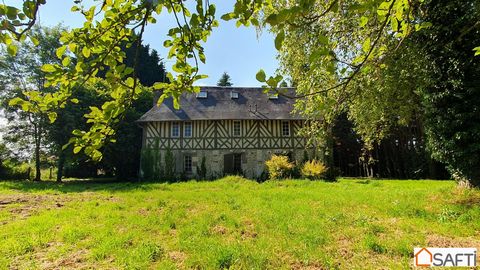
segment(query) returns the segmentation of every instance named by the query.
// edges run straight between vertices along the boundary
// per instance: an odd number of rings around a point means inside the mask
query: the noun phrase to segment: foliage
[[[94,107],[86,117],[91,124],[89,132],[77,132],[71,141],[78,151],[82,150],[94,159],[102,159],[101,151],[104,143],[114,140],[110,137],[115,133],[113,127],[142,91],[153,90],[142,87],[135,75],[137,71],[138,56],[132,69],[124,64],[125,55],[120,46],[136,47],[136,56],[140,54],[140,41],[147,25],[156,23],[154,16],[164,12],[172,14],[177,24],[168,30],[168,38],[164,42],[164,46],[171,49],[167,57],[176,59],[172,69],[177,75],[167,74],[169,83],[156,83],[152,89],[163,90],[159,102],[172,95],[176,108],[182,91],[194,92],[200,90],[192,84],[207,76],[198,74],[198,64],[206,61],[203,44],[217,25],[215,5],[200,0],[192,1],[195,9],[189,9],[186,2],[166,0],[133,2],[126,0],[113,1],[103,1],[101,6],[84,6],[83,1],[76,1],[71,11],[83,14],[85,21],[83,26],[64,33],[61,39],[62,46],[55,52],[62,64],[46,64],[42,70],[49,73],[47,86],[56,85],[59,90],[48,96],[41,95],[38,100],[46,110],[64,103],[76,88],[87,82],[96,83],[99,74],[106,65],[110,68],[106,73],[110,98],[100,107]],[[339,85],[348,85],[354,76],[371,68],[368,64],[379,58],[385,50],[385,37],[394,35],[399,39],[424,26],[421,22],[415,21],[412,15],[416,2],[404,1],[358,1],[346,3],[335,0],[327,1],[302,1],[298,4],[286,1],[258,0],[251,1],[237,0],[232,11],[222,16],[223,20],[236,20],[237,26],[270,27],[276,35],[275,47],[280,50],[292,41],[305,48],[312,48],[305,59],[311,58],[310,71],[297,70],[307,77],[317,74],[330,78],[324,81],[314,80],[313,89],[331,85],[336,79],[336,65],[347,61],[346,67],[339,69],[340,80]],[[20,40],[25,38],[25,33],[35,22],[38,8],[45,0],[24,0],[25,9],[1,4],[2,15],[7,14],[4,24],[8,27],[1,31],[1,42],[12,48],[12,37]],[[271,87],[275,87],[284,80],[282,75],[268,76],[262,70],[257,73],[257,79]],[[296,68],[305,65],[305,61],[299,61],[288,74],[297,82]],[[314,40],[308,41],[297,33],[310,33]],[[22,100],[25,109],[32,108],[30,100]],[[298,80],[300,89],[309,93],[302,80]],[[332,98],[325,100],[328,107],[332,102]],[[10,48],[9,53],[15,54],[15,50]],[[323,72],[314,72],[320,68]]]
[[[423,117],[416,106],[420,104],[411,86],[421,90],[424,80],[410,80],[412,74],[431,62],[412,53],[402,54],[401,46],[408,43],[412,33],[425,31],[435,22],[442,26],[428,10],[433,2],[392,0],[322,1],[309,1],[237,0],[232,11],[222,16],[222,20],[236,20],[237,26],[268,27],[275,35],[275,46],[280,52],[281,74],[287,74],[298,88],[297,110],[313,121],[304,132],[313,139],[313,146],[326,145],[323,150],[326,164],[330,166],[333,159],[331,125],[338,114],[347,111],[365,145],[366,159],[370,163],[373,146],[389,135],[391,128],[408,125],[412,119]],[[104,144],[112,139],[115,132],[113,128],[124,115],[140,92],[156,89],[163,90],[159,102],[170,96],[174,98],[175,108],[179,106],[178,99],[182,91],[194,92],[199,90],[192,84],[206,76],[198,74],[198,63],[206,61],[203,44],[218,24],[215,18],[215,6],[201,0],[191,1],[196,10],[187,9],[187,3],[167,0],[135,2],[121,0],[103,2],[99,11],[98,6],[85,7],[81,1],[76,1],[72,11],[82,13],[86,22],[83,26],[65,33],[60,40],[63,44],[56,52],[61,64],[46,64],[42,70],[49,73],[47,86],[55,85],[60,89],[49,95],[34,94],[31,98],[13,102],[34,113],[39,108],[54,121],[55,115],[51,110],[63,105],[75,89],[87,82],[96,82],[98,74],[108,65],[106,76],[110,99],[100,107],[94,107],[86,116],[91,125],[89,131],[77,131],[71,142],[75,144],[74,150],[82,150],[94,159],[101,159]],[[176,25],[169,30],[164,46],[171,49],[167,57],[177,60],[172,69],[177,75],[167,74],[169,83],[158,83],[149,88],[143,87],[135,75],[138,69],[138,56],[132,68],[123,64],[125,55],[120,46],[134,47],[137,57],[140,53],[140,41],[147,25],[155,23],[154,15],[164,11],[174,15]],[[7,45],[8,52],[13,55],[18,51],[12,39],[23,40],[26,32],[35,22],[38,7],[46,2],[25,0],[23,9],[14,6],[0,5],[5,27],[1,31],[0,42]],[[457,137],[470,137],[469,131],[458,130],[458,134],[435,138],[439,127],[425,130],[431,135],[430,147],[436,158],[446,161],[453,172],[463,178],[477,178],[477,174],[467,171],[478,163],[473,152],[467,164],[455,164],[465,157],[455,155]],[[469,10],[446,7],[440,12],[464,12],[454,17],[465,23],[452,24],[462,26],[448,31],[465,31],[445,36],[447,42],[439,43],[427,32],[426,39],[440,46],[457,42],[476,33],[476,5],[472,3],[473,8]],[[255,77],[269,87],[265,91],[274,90],[285,78],[281,75],[269,76],[261,69]],[[478,42],[474,39],[463,44],[471,55],[478,54]],[[431,91],[427,90],[421,99],[431,100]],[[427,114],[436,106],[426,102]],[[410,69],[404,69],[409,60],[416,65]],[[445,65],[456,67],[455,63],[445,61]],[[415,87],[414,82],[423,82]]]
[[[142,180],[159,182],[165,180],[170,181],[173,179],[166,176],[168,172],[166,165],[162,165],[162,156],[159,147],[159,143],[157,139],[152,147],[146,147],[142,149],[141,162],[141,169],[140,176]],[[166,160],[167,159],[168,152],[165,156]]]
[[[221,77],[217,83],[217,86],[231,86],[234,84],[231,82],[231,78],[230,75],[226,72],[224,72]]]
[[[327,167],[321,162],[317,160],[312,160],[305,162],[302,167],[301,172],[302,176],[309,179],[317,180],[322,178],[327,171]]]
[[[140,178],[143,180],[153,180],[154,176],[154,164],[153,149],[149,147],[145,147],[141,152],[141,165]]]
[[[172,151],[168,148],[166,151],[164,158],[164,162],[165,168],[164,166],[165,179],[168,181],[174,181],[176,178],[176,164],[175,157]]]
[[[480,78],[480,63],[478,57],[472,56],[472,51],[480,42],[480,33],[477,27],[480,11],[480,7],[476,1],[449,1],[427,1],[428,10],[424,19],[429,21],[434,25],[425,31],[412,37],[413,41],[417,44],[425,62],[428,62],[429,74],[425,87],[418,88],[418,92],[425,110],[425,127],[429,149],[435,159],[445,163],[453,177],[460,181],[466,181],[468,185],[480,186],[480,143],[478,136],[480,129],[480,89],[478,85]]]
[[[269,175],[270,179],[280,179],[288,176],[291,170],[293,169],[294,165],[293,163],[289,161],[287,156],[281,155],[277,155],[273,154],[269,160],[265,161],[265,164],[267,168]]]
[[[306,149],[303,153],[302,163],[304,163],[311,160],[310,158],[307,150]]]
[[[27,42],[17,45],[18,50],[14,57],[2,49],[0,61],[0,77],[3,82],[1,98],[5,109],[5,114],[8,121],[6,140],[19,151],[34,159],[36,166],[35,180],[39,181],[41,177],[40,162],[40,156],[49,142],[47,140],[48,126],[57,116],[57,111],[65,107],[66,103],[59,103],[52,100],[52,93],[56,89],[43,86],[47,76],[41,69],[42,65],[59,62],[54,53],[56,48],[60,47],[59,38],[64,28],[60,26],[49,28],[35,27],[29,34],[37,40],[37,44]],[[70,102],[78,102],[73,97]],[[47,105],[43,102],[50,99]]]
[[[20,163],[12,161],[13,160],[5,160],[2,165],[3,171],[1,175],[0,173],[0,179],[11,180],[30,180],[32,177],[32,170],[31,165],[25,162]]]
[[[207,175],[206,160],[206,156],[203,156],[201,160],[201,164],[199,168],[197,165],[197,174],[200,179],[206,179]]]
[[[0,269],[15,267],[22,269],[42,267],[43,261],[54,262],[79,255],[80,247],[83,260],[70,263],[69,268],[82,267],[88,268],[169,269],[183,268],[218,269],[221,264],[237,269],[289,269],[293,266],[316,268],[375,269],[381,264],[384,269],[409,269],[412,263],[411,247],[416,245],[425,246],[432,241],[478,246],[479,239],[471,236],[480,231],[479,191],[475,189],[467,191],[456,189],[454,181],[417,181],[341,179],[334,184],[317,181],[296,180],[270,181],[261,184],[238,177],[228,177],[217,181],[207,182],[192,181],[183,183],[115,183],[104,181],[66,181],[61,185],[49,182],[0,182],[0,198],[4,203],[19,198],[23,203],[11,203],[0,209],[0,239]],[[56,243],[64,248],[61,252],[47,243]],[[171,259],[173,255],[186,259],[178,262]],[[342,252],[359,256],[341,256]],[[125,228],[125,233],[119,233],[119,228]],[[376,252],[383,249],[388,252],[380,254]],[[29,215],[15,214],[21,211]]]

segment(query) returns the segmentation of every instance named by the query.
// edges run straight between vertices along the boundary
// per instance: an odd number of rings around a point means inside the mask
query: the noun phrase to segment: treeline
[[[364,150],[364,143],[361,138],[355,131],[352,123],[344,113],[336,119],[333,131],[333,144],[334,166],[340,170],[342,176],[355,177],[373,177],[403,179],[451,179],[450,175],[445,168],[445,165],[431,158],[426,145],[425,137],[421,123],[414,123],[405,127],[397,127],[391,130],[390,134],[379,143],[374,144],[372,149],[369,151]]]
[[[54,53],[60,45],[59,38],[65,29],[61,26],[54,27],[36,27],[31,34],[40,42],[37,46],[28,42],[21,44],[16,56],[10,56],[3,48],[0,57],[0,98],[7,123],[2,132],[2,140],[0,144],[0,177],[4,179],[30,179],[37,180],[53,178],[60,182],[63,177],[88,178],[102,176],[125,180],[137,178],[140,164],[140,154],[142,141],[142,130],[135,122],[142,115],[151,108],[153,97],[151,92],[143,91],[133,105],[128,108],[123,118],[115,127],[114,143],[106,144],[102,150],[104,156],[100,162],[94,162],[83,153],[74,153],[72,144],[67,146],[74,130],[86,130],[89,126],[84,115],[90,112],[92,107],[99,107],[110,98],[107,90],[108,84],[100,79],[96,84],[87,83],[72,92],[72,99],[77,102],[69,102],[55,110],[56,122],[50,123],[48,115],[32,112],[26,112],[17,106],[9,106],[9,102],[16,97],[21,97],[24,91],[37,91],[43,94],[53,92],[55,87],[45,87],[45,74],[41,69],[41,65],[60,61]],[[160,58],[156,51],[142,45],[139,49],[137,75],[143,86],[151,86],[156,82],[163,82],[165,78],[165,70]],[[124,62],[127,66],[133,66],[137,48],[123,48],[126,58]]]

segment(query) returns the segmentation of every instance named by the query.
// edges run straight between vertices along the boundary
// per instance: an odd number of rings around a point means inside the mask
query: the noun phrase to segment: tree
[[[79,101],[77,104],[68,104],[63,108],[56,109],[57,118],[54,123],[49,123],[46,127],[47,132],[46,139],[50,144],[50,150],[57,158],[57,170],[56,181],[60,182],[63,177],[65,165],[67,162],[80,164],[79,167],[86,163],[78,161],[86,158],[78,154],[73,154],[73,145],[67,145],[71,137],[74,130],[79,130],[86,129],[88,126],[83,116],[90,111],[90,106],[100,106],[106,98],[104,96],[101,91],[103,85],[99,84],[95,85],[87,84],[76,90],[72,95],[72,97]],[[82,168],[87,171],[89,169],[84,168]]]
[[[50,28],[44,28],[36,27],[30,34],[37,40],[38,44],[36,45],[30,42],[23,43],[19,48],[16,56],[11,56],[7,51],[2,51],[0,63],[2,67],[0,74],[2,81],[4,81],[2,92],[2,103],[9,106],[5,106],[5,113],[8,120],[6,140],[16,143],[17,147],[23,147],[28,151],[33,148],[35,164],[35,181],[40,181],[41,177],[41,162],[40,158],[42,149],[46,148],[45,136],[47,131],[46,126],[56,118],[56,109],[48,108],[44,105],[42,95],[46,98],[52,98],[53,87],[45,87],[46,75],[40,68],[45,64],[51,64],[59,62],[58,58],[55,55],[56,48],[60,47],[59,39],[64,28],[60,26]],[[64,106],[64,104],[54,103],[54,107],[59,108]],[[25,102],[24,98],[29,101]]]
[[[132,179],[136,177],[139,171],[140,165],[142,142],[142,130],[135,121],[137,120],[152,107],[153,93],[150,91],[143,91],[126,111],[122,120],[116,125],[113,137],[116,142],[115,144],[110,144],[106,147],[104,152],[103,163],[114,168],[115,172],[115,177],[119,180]],[[166,82],[165,70],[164,65],[156,50],[150,50],[148,45],[140,44],[138,59],[136,61],[136,51],[134,47],[126,48],[122,48],[126,51],[125,65],[132,68],[137,64],[137,70],[136,75],[143,86],[150,87],[157,83]]]
[[[218,82],[217,81],[217,86],[221,86],[225,87],[227,86],[231,86],[234,84],[231,82],[231,78],[230,75],[226,72],[224,72]]]
[[[480,7],[477,1],[459,1],[446,0],[444,1],[427,1],[424,20],[433,23],[431,27],[412,36],[412,41],[418,45],[414,48],[421,52],[421,59],[428,64],[429,75],[425,80],[425,86],[417,89],[425,111],[425,127],[429,148],[434,158],[447,164],[448,171],[461,183],[470,186],[480,187],[480,143],[478,136],[480,129],[480,63],[479,58],[472,55],[472,51],[480,42],[480,31],[477,26],[480,15]]]
[[[91,111],[86,117],[93,124],[88,131],[76,133],[72,141],[78,151],[82,151],[94,159],[101,159],[104,144],[110,141],[115,133],[114,127],[141,92],[154,89],[162,91],[159,103],[167,97],[173,97],[175,108],[179,107],[180,93],[200,91],[193,84],[206,76],[199,73],[198,65],[206,60],[202,46],[218,23],[215,18],[216,6],[200,0],[192,1],[196,9],[189,10],[185,1],[136,1],[118,0],[102,2],[100,13],[97,6],[84,7],[82,2],[76,0],[72,11],[82,13],[86,22],[83,26],[64,33],[61,39],[62,45],[56,52],[62,64],[46,64],[42,69],[49,73],[48,84],[58,86],[58,91],[43,100],[44,107],[63,102],[70,97],[72,92],[87,81],[93,82],[98,79],[98,74],[106,66],[110,67],[105,76],[110,86],[110,98],[102,106]],[[309,102],[299,102],[298,108],[305,107],[305,112],[311,112],[312,119],[323,119],[322,128],[325,137],[331,137],[331,122],[363,88],[351,86],[360,84],[362,75],[369,75],[378,69],[386,52],[395,49],[390,44],[398,44],[412,33],[425,27],[429,24],[415,19],[420,1],[405,1],[393,0],[379,1],[361,0],[348,2],[335,0],[325,1],[309,1],[237,0],[232,11],[222,16],[222,20],[236,20],[237,26],[269,27],[276,34],[275,47],[279,50],[283,69],[292,79],[299,90],[300,96]],[[128,47],[134,47],[137,61],[141,52],[140,43],[147,24],[155,24],[154,15],[163,11],[173,14],[176,25],[168,31],[169,35],[163,45],[171,50],[167,57],[176,61],[172,68],[177,74],[167,73],[168,83],[157,83],[151,88],[143,88],[137,77],[138,60],[132,69],[124,64],[125,53],[120,48],[124,43]],[[8,14],[0,38],[0,42],[6,44],[10,53],[15,54],[16,48],[10,41],[23,39],[36,20],[38,10],[45,0],[23,0],[24,8],[2,5],[3,14]],[[281,75],[268,76],[260,69],[256,78],[274,90],[283,79]],[[316,107],[307,104],[321,104]]]

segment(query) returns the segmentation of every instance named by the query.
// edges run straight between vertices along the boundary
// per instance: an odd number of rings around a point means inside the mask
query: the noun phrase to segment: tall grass
[[[0,210],[0,268],[57,268],[88,267],[98,268],[159,269],[222,269],[226,268],[255,269],[327,268],[332,269],[397,269],[411,267],[413,247],[433,245],[474,246],[479,248],[480,192],[459,190],[452,181],[341,180],[336,183],[302,180],[268,181],[261,184],[238,177],[227,177],[217,181],[166,184],[154,183],[94,183],[76,182],[60,184],[50,183],[0,182],[0,201],[15,201],[3,205]]]

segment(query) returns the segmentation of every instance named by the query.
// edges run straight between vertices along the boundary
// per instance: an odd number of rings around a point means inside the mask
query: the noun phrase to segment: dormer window
[[[208,96],[207,92],[205,91],[199,91],[201,92],[197,93],[196,97],[199,98],[207,98]]]
[[[231,99],[238,99],[239,97],[239,93],[237,92],[231,91],[230,95],[231,97]]]
[[[268,97],[270,100],[274,100],[278,99],[278,93],[270,93],[268,96]]]

